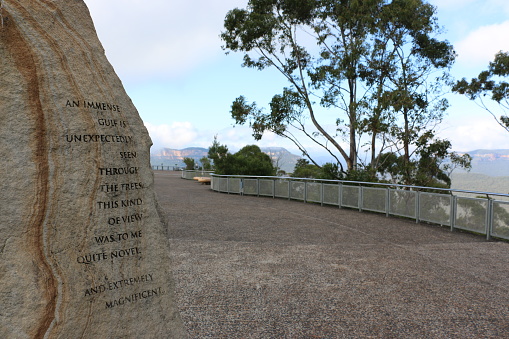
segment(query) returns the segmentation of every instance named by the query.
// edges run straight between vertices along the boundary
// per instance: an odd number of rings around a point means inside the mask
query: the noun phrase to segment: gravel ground
[[[211,191],[210,187],[180,178],[180,172],[155,172],[155,189],[168,222],[173,274],[176,282],[176,297],[181,316],[191,338],[509,338],[509,244],[504,242],[487,242],[482,237],[381,215],[278,199],[223,194]]]

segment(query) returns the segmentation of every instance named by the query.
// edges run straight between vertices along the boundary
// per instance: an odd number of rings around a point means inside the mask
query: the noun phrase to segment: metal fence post
[[[291,183],[292,183],[291,179],[289,180],[288,181],[288,200],[291,200]]]
[[[420,191],[416,191],[415,200],[415,213],[416,223],[419,223],[420,221]]]
[[[325,205],[324,204],[324,184],[325,183],[321,182],[321,206]]]
[[[494,204],[493,199],[492,199],[488,197],[487,213],[486,218],[486,238],[487,240],[491,240],[491,236],[493,231],[494,209]]]
[[[391,207],[390,200],[390,189],[391,188],[387,187],[386,194],[386,204],[385,202],[386,217],[389,217],[390,213],[390,205]]]
[[[363,195],[364,189],[363,191],[363,186],[360,186],[358,191],[359,193],[358,200],[358,204],[359,212],[362,212],[363,204]]]
[[[338,207],[341,208],[342,208],[342,200],[343,190],[343,186],[341,182],[339,185],[338,192],[339,190],[338,203]]]
[[[428,199],[434,203],[435,199],[443,208],[442,201],[446,205],[447,191],[449,196],[450,208],[449,226],[451,231],[459,229],[476,232],[482,232],[478,227],[474,227],[462,225],[458,220],[461,211],[459,203],[464,199],[453,194],[459,192],[474,194],[483,194],[487,195],[487,200],[476,198],[466,198],[470,200],[486,202],[484,226],[487,240],[491,240],[493,236],[509,239],[505,234],[500,234],[496,232],[497,223],[495,207],[499,204],[506,206],[508,202],[498,201],[489,196],[497,196],[509,197],[505,194],[434,188],[380,183],[374,184],[367,182],[347,182],[348,188],[352,189],[352,195],[346,198],[353,198],[353,188],[358,187],[358,212],[364,212],[364,205],[368,205],[367,210],[383,213],[388,217],[392,215],[412,218],[409,204],[413,192],[415,216],[416,223],[421,223],[421,213],[425,221],[446,225],[447,220],[443,220],[440,213],[440,218],[430,216],[431,211],[427,206]],[[271,196],[267,193],[261,194],[261,180],[267,181],[272,180],[272,198],[280,197],[284,199],[284,194],[276,195],[276,189],[279,183],[287,182],[288,200],[292,200],[292,178],[240,176],[213,176],[209,173],[205,173],[211,177],[211,189],[218,192],[237,193],[245,196],[245,180],[256,180],[257,196]],[[303,203],[318,202],[315,198],[308,199],[308,192],[317,193],[308,186],[311,183],[320,189],[319,196],[321,206],[325,206],[325,185],[333,181],[323,180],[314,180],[302,178],[296,178],[299,190],[303,186],[299,185],[304,182]],[[345,190],[344,181],[338,180],[333,182],[338,185],[337,192],[338,196],[337,203],[339,208],[343,208]],[[195,171],[181,171],[181,177],[185,179],[191,179],[201,172]],[[385,210],[379,208],[380,199],[370,200],[379,197],[384,199]],[[385,186],[385,196],[381,197],[382,188],[372,188],[376,185]],[[354,202],[347,199],[347,206],[354,208]],[[232,190],[237,187],[233,179],[238,180],[239,192]],[[400,211],[400,197],[404,204],[404,210]],[[226,190],[222,190],[223,177],[226,181]],[[376,202],[376,207],[372,207],[372,202]],[[293,199],[298,200],[300,193]],[[327,203],[334,204],[333,200]],[[372,191],[377,193],[372,196]],[[249,191],[250,196],[254,192]],[[399,192],[405,193],[400,196]],[[365,197],[368,202],[365,204]],[[391,192],[395,192],[394,197]],[[202,170],[201,175],[205,174]],[[458,227],[455,226],[458,221]],[[159,166],[151,166],[157,168]]]
[[[452,193],[451,195],[450,202],[451,205],[450,210],[450,230],[453,231],[454,231],[455,222],[456,218],[457,202],[456,195],[455,197]]]

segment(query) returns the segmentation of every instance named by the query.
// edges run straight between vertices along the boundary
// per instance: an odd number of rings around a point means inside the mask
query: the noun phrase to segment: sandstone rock
[[[0,338],[181,338],[186,336],[175,304],[167,238],[157,210],[149,159],[150,139],[137,111],[105,56],[86,6],[82,0],[2,0],[0,35],[0,211]]]

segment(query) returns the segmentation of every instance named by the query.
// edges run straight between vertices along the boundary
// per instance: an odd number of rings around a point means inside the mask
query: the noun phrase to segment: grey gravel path
[[[169,237],[178,306],[183,320],[191,338],[509,338],[509,244],[504,242],[486,242],[482,237],[381,215],[278,199],[231,195],[211,191],[209,186],[181,179],[178,172],[155,172],[155,186],[162,209],[169,222]]]

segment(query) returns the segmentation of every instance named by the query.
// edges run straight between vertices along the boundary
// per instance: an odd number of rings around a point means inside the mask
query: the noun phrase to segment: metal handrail
[[[415,190],[419,189],[424,190],[428,190],[449,192],[453,192],[475,194],[485,195],[492,196],[499,196],[509,198],[509,194],[490,192],[456,189],[436,188],[432,187],[408,185],[389,183],[371,182],[342,180],[324,179],[305,178],[291,177],[269,176],[262,176],[240,175],[228,175],[210,174],[214,177],[255,178],[271,179],[284,180],[292,180],[304,181],[321,182],[329,182],[345,184],[375,185],[388,187],[409,188]]]
[[[220,192],[247,195],[267,196],[311,202],[350,208],[358,208],[360,212],[364,210],[414,219],[417,223],[422,221],[449,226],[451,230],[460,229],[486,235],[487,240],[495,237],[509,240],[509,194],[458,189],[452,189],[373,182],[267,176],[237,175],[220,175],[211,173],[212,180],[211,189]],[[466,197],[456,195],[453,193],[483,195],[487,197]],[[264,185],[263,192],[260,183],[264,181],[273,181],[272,185]],[[335,197],[325,199],[325,189]],[[278,181],[280,186],[283,190],[276,194],[276,185]],[[497,197],[508,201],[496,200],[491,197]],[[386,193],[380,195],[379,191],[385,189]],[[335,192],[334,185],[339,186]],[[300,182],[300,186],[292,184]],[[287,188],[287,193],[281,193]],[[311,186],[312,183],[320,184]]]
[[[209,176],[215,172],[208,170],[183,170],[181,174],[181,178],[190,180],[197,176]]]

